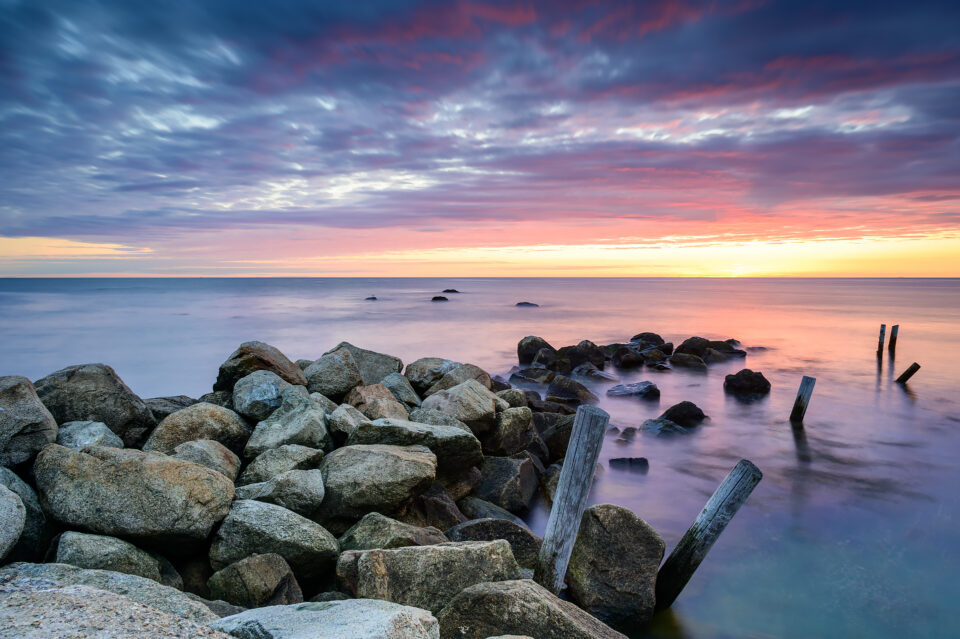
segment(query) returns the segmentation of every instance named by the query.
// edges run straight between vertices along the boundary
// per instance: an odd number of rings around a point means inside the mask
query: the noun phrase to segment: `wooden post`
[[[656,610],[662,610],[671,606],[732,518],[762,478],[762,472],[749,460],[740,460],[719,486],[696,519],[659,570],[656,581]]]
[[[891,328],[890,338],[888,348],[889,352],[892,356],[895,352],[898,335],[899,325],[893,325]]]
[[[794,423],[802,423],[806,411],[816,382],[815,377],[803,376],[793,408],[790,417],[790,421]]]
[[[534,578],[541,585],[556,594],[562,589],[568,564],[592,484],[597,460],[609,418],[609,414],[594,406],[580,406],[577,411],[559,480],[555,498],[549,517],[539,556]]]
[[[886,324],[881,324],[880,328],[877,355],[878,358],[882,358],[882,351],[884,344],[886,328]]]
[[[909,366],[895,381],[900,384],[904,384],[922,367],[917,363],[915,362]]]

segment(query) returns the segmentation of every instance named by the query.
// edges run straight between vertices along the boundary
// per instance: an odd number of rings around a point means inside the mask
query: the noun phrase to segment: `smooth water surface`
[[[711,366],[708,373],[642,370],[622,375],[623,381],[653,380],[663,392],[659,404],[603,396],[605,385],[593,385],[616,427],[637,426],[678,401],[691,400],[712,418],[693,435],[670,438],[640,436],[625,446],[608,437],[600,457],[605,468],[590,499],[628,506],[658,530],[671,549],[725,474],[741,457],[754,461],[764,473],[763,481],[727,529],[671,611],[636,636],[679,637],[947,637],[960,635],[956,603],[960,597],[960,470],[960,280],[899,280],[481,279],[188,279],[0,280],[0,374],[19,374],[35,379],[70,364],[99,361],[111,364],[134,391],[145,397],[209,392],[219,365],[240,342],[254,338],[272,343],[293,359],[315,358],[342,340],[400,356],[407,362],[426,355],[472,362],[505,377],[516,362],[516,342],[525,335],[540,335],[558,347],[587,338],[599,344],[624,341],[640,331],[655,331],[674,344],[691,335],[739,339],[746,347],[760,347],[743,360]],[[723,377],[745,366],[763,372],[774,386],[768,399],[746,404],[723,395]],[[817,384],[802,432],[793,430],[787,419],[802,375],[816,376]],[[901,325],[895,362],[886,353],[879,367],[875,355],[879,323]],[[608,467],[607,459],[622,456],[647,456],[650,472],[641,474]],[[892,380],[914,360],[923,367],[905,389]],[[430,303],[430,297],[449,287],[461,290],[445,303]],[[530,522],[542,531],[546,514],[535,510]],[[540,308],[515,308],[523,299],[541,304]]]

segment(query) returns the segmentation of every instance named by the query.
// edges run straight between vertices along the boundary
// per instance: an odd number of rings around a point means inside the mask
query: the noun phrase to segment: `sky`
[[[316,276],[960,276],[960,2],[716,0],[489,2],[468,0],[323,2],[74,0],[0,0],[0,275]]]

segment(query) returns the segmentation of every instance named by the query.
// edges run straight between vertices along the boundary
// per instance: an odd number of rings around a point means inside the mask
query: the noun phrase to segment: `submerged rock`
[[[708,418],[701,409],[691,402],[687,401],[683,401],[670,407],[660,415],[660,419],[666,419],[676,423],[685,428],[692,428],[697,426]]]
[[[669,360],[670,364],[674,367],[681,368],[686,368],[694,370],[703,371],[707,370],[706,364],[699,356],[687,353],[674,353]]]
[[[115,434],[103,422],[87,421],[76,421],[65,423],[59,426],[56,439],[56,443],[79,451],[88,446],[100,446],[118,448],[124,448],[123,440]]]
[[[539,304],[534,303],[527,301],[516,302],[515,306],[518,307],[535,308],[539,308]]]
[[[170,454],[182,443],[197,440],[214,440],[236,453],[241,452],[252,430],[234,411],[209,403],[197,403],[173,413],[164,419],[151,434],[143,447],[143,451],[149,451]]]
[[[744,398],[754,398],[769,394],[771,385],[761,372],[755,372],[749,369],[743,369],[734,375],[727,375],[724,384],[724,388],[725,392]]]
[[[249,341],[241,344],[220,367],[217,379],[213,387],[213,391],[233,391],[236,383],[241,379],[257,371],[268,371],[275,374],[288,383],[294,385],[306,385],[307,381],[302,370],[276,348],[268,344],[257,341]]]
[[[687,434],[693,431],[667,419],[660,417],[660,418],[644,420],[641,429],[644,432],[655,435],[664,435]],[[621,441],[617,440],[618,444]]]
[[[444,302],[449,301],[447,297],[439,295],[435,296],[433,296],[431,300],[433,302]]]
[[[659,399],[660,395],[660,390],[654,383],[647,381],[643,381],[635,383],[617,385],[608,389],[606,393],[609,396],[631,396],[646,399]]]

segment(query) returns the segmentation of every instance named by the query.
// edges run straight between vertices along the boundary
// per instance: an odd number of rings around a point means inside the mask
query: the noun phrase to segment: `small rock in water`
[[[588,362],[581,364],[572,370],[572,374],[597,380],[613,382],[619,382],[620,378],[613,374],[599,369],[591,363]]]
[[[756,372],[749,369],[743,369],[734,375],[727,375],[724,384],[724,388],[725,392],[732,394],[742,399],[754,399],[769,394],[771,385],[761,372]]]
[[[365,298],[364,297],[364,301],[376,301],[379,299],[375,296],[372,295]]]
[[[448,293],[456,294],[460,293],[457,289],[449,288],[445,289],[441,292],[450,294]]]
[[[431,301],[436,302],[443,302],[448,301],[448,298],[444,296],[440,295],[436,296],[434,296],[431,300]]]
[[[539,308],[539,304],[534,303],[526,301],[522,301],[515,304],[516,307],[522,307]]]
[[[692,430],[684,427],[668,419],[662,417],[655,419],[649,419],[644,422],[642,426],[642,431],[656,435],[662,435],[685,434],[692,432]]]
[[[660,396],[660,390],[654,383],[647,381],[642,381],[637,383],[625,384],[619,384],[608,389],[606,394],[609,396],[632,396],[644,399],[658,399]]]
[[[641,474],[646,474],[649,469],[649,461],[644,457],[622,457],[620,458],[613,458],[609,460],[609,464],[612,468],[628,470],[632,472],[638,472]]]
[[[667,409],[659,418],[669,420],[685,428],[692,428],[698,425],[707,418],[703,411],[693,403],[688,401],[683,401]]]

